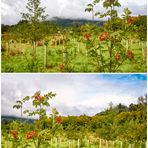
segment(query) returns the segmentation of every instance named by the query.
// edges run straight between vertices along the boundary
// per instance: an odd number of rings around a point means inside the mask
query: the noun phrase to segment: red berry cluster
[[[16,131],[12,131],[12,133],[11,133],[14,139],[17,139],[18,137],[17,138],[18,132]]]
[[[83,32],[83,35],[86,40],[90,40],[90,36],[87,32]]]
[[[134,57],[134,55],[132,51],[130,50],[127,51],[127,56],[129,59],[133,59]]]
[[[130,25],[131,25],[135,22],[135,18],[130,16],[129,18],[128,16],[128,22],[126,22]]]
[[[61,72],[64,72],[65,68],[65,66],[66,65],[63,64],[59,65],[59,68]]]
[[[115,56],[115,58],[118,62],[121,58],[121,56],[118,52]]]
[[[31,139],[37,136],[37,133],[35,131],[31,131],[27,133],[27,139]]]
[[[107,39],[108,39],[109,35],[108,32],[104,32],[100,33],[99,39],[101,40],[99,41],[103,41]]]
[[[62,121],[61,117],[55,117],[54,121],[55,119],[55,123],[59,123],[58,124],[62,122]]]
[[[44,99],[44,97],[40,95],[36,96],[35,95],[35,99],[39,101],[43,101]]]

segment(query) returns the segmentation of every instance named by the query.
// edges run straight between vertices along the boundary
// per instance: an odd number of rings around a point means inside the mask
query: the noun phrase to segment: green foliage
[[[2,145],[4,141],[11,142],[15,148],[19,146],[24,147],[29,146],[33,146],[37,148],[43,146],[51,144],[51,140],[55,136],[57,140],[63,138],[68,138],[68,140],[79,140],[81,146],[86,146],[89,138],[89,147],[95,147],[100,143],[96,141],[101,137],[102,146],[105,140],[107,142],[111,141],[117,143],[113,146],[119,148],[118,144],[121,140],[124,147],[128,147],[130,143],[131,144],[135,144],[138,148],[139,146],[144,147],[147,136],[146,130],[147,126],[146,124],[147,120],[147,95],[143,95],[137,99],[137,104],[131,104],[128,106],[122,105],[124,104],[119,104],[115,106],[111,103],[109,103],[109,107],[104,111],[99,113],[94,116],[88,116],[84,115],[80,116],[75,116],[59,117],[59,113],[56,108],[52,108],[51,112],[51,116],[46,116],[44,108],[36,108],[36,104],[34,107],[37,109],[31,113],[29,110],[24,110],[24,113],[28,113],[32,116],[38,114],[43,116],[37,120],[35,120],[34,124],[29,124],[21,122],[15,121],[5,124],[7,125],[2,125]],[[35,98],[40,100],[40,99],[41,91],[36,91],[30,98],[29,96],[25,97],[25,104],[29,97],[31,100]],[[45,96],[51,98],[56,95],[51,92],[44,95]],[[30,139],[27,138],[33,135],[28,135],[29,133],[36,134]],[[21,103],[24,101],[17,101],[17,103]]]
[[[95,0],[91,3],[87,5],[86,10],[92,12],[92,16],[94,16],[96,5],[101,4],[106,10],[102,13],[97,11],[96,14],[100,17],[106,17],[109,19],[105,23],[100,21],[92,24],[91,23],[87,23],[83,25],[79,24],[74,27],[64,28],[43,19],[39,16],[44,16],[45,9],[40,7],[40,1],[35,1],[31,0],[27,3],[29,9],[26,16],[29,20],[21,20],[18,24],[11,26],[2,26],[3,31],[2,38],[2,49],[6,49],[2,52],[2,72],[146,72],[146,42],[147,38],[146,34],[147,28],[147,20],[146,16],[136,16],[132,17],[131,14],[132,12],[126,7],[123,12],[122,18],[118,17],[116,9],[120,5],[118,0],[105,0],[101,1],[99,0]],[[100,42],[100,35],[104,32],[108,32],[108,39]],[[36,6],[35,10],[39,11],[33,19],[33,12],[32,14],[33,5]],[[87,41],[82,34],[87,33],[91,37]],[[128,58],[128,50],[133,55]],[[43,43],[37,48],[38,43],[39,42]],[[43,45],[47,46],[44,51]],[[28,14],[30,14],[30,21],[29,19]],[[66,50],[65,58],[63,57]],[[44,10],[42,14],[40,10]],[[21,52],[17,52],[19,48]],[[33,52],[31,49],[33,45]],[[32,23],[36,21],[38,23]],[[8,55],[5,51],[8,51]]]

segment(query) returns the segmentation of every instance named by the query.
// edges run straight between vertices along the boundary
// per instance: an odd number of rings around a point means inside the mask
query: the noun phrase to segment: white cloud
[[[2,77],[2,114],[13,115],[19,115],[19,112],[14,111],[12,108],[16,100],[20,99],[28,95],[32,95],[35,91],[40,90],[44,93],[47,93],[48,91],[52,91],[58,95],[50,101],[51,107],[55,107],[59,110],[62,115],[77,115],[84,114],[93,115],[103,110],[108,107],[109,102],[113,102],[116,106],[119,102],[128,106],[131,102],[136,103],[139,96],[143,95],[146,91],[146,83],[145,76],[137,75],[114,75],[80,74],[23,74],[3,74]],[[31,102],[25,105],[26,108],[31,108]],[[49,113],[49,108],[48,111]]]
[[[55,0],[51,1],[47,0],[41,0],[41,3],[43,7],[46,7],[46,13],[50,15],[48,16],[51,18],[55,16],[61,17],[76,18],[82,18],[91,19],[91,14],[83,11],[85,10],[87,4],[92,2],[92,0]],[[2,23],[7,24],[14,24],[18,22],[21,18],[21,17],[20,13],[26,11],[25,7],[27,2],[27,0],[6,0],[2,0],[1,3],[1,11],[2,9],[1,15],[2,19]],[[122,4],[122,8],[118,9],[120,15],[125,7],[129,7],[129,9],[133,11],[133,15],[144,14],[146,14],[146,9],[147,1],[143,0],[139,1],[135,0],[120,0],[121,4]],[[98,5],[97,10],[102,11],[104,10],[99,6]]]

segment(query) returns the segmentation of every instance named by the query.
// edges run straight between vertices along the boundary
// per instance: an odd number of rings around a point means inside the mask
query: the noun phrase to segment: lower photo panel
[[[2,148],[79,148],[145,148],[147,145],[147,74],[1,74],[1,144]]]

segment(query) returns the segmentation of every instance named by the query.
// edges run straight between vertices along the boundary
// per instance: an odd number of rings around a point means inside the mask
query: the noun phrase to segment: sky
[[[59,111],[60,115],[66,116],[69,115],[83,115],[85,114],[91,116],[103,111],[109,107],[109,103],[112,102],[114,106],[120,103],[128,106],[132,103],[137,103],[137,98],[144,95],[147,91],[146,85],[147,81],[147,78],[145,74],[2,74],[1,79],[1,83],[2,83],[1,87],[2,105],[2,115],[7,115],[20,116],[20,112],[12,107],[17,100],[24,98],[26,96],[32,96],[35,92],[39,90],[44,94],[51,91],[57,95],[50,101],[51,107],[46,109],[49,116],[51,108],[55,108]],[[30,101],[24,105],[23,109],[28,109],[32,111],[35,110],[30,106],[32,106]]]
[[[48,19],[49,19],[56,16],[58,17],[71,18],[78,18],[91,19],[91,13],[86,12],[84,11],[87,5],[87,4],[92,2],[92,0],[41,0],[41,5],[42,7],[46,7],[46,14],[50,15],[49,16]],[[7,24],[11,25],[12,24],[16,24],[21,18],[20,12],[26,12],[26,8],[27,0],[1,0],[1,23],[3,24]],[[145,0],[119,0],[122,6],[118,9],[119,15],[121,15],[123,11],[123,9],[127,7],[132,11],[132,15],[142,15],[147,13],[147,1]],[[100,5],[99,5],[95,7],[95,10],[99,10],[99,11],[103,12],[102,6]]]

